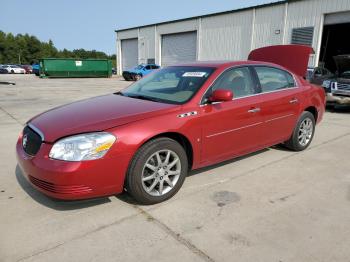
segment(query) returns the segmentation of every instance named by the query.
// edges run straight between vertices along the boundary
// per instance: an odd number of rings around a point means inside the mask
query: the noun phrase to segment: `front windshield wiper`
[[[138,99],[146,100],[156,102],[161,102],[161,100],[153,97],[144,96],[144,95],[128,94],[129,95],[123,94],[125,96]]]

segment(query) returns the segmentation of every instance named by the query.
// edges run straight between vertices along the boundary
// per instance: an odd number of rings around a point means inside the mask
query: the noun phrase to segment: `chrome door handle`
[[[255,113],[260,112],[261,109],[259,108],[253,108],[249,110],[248,109],[248,113]]]
[[[298,99],[297,98],[293,98],[293,99],[288,102],[291,104],[299,102],[298,101]]]

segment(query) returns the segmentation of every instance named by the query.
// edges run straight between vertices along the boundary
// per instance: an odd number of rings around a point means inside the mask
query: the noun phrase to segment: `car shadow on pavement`
[[[32,187],[25,177],[18,165],[17,165],[15,170],[16,178],[19,184],[24,191],[34,200],[40,204],[49,208],[60,211],[66,211],[86,208],[107,203],[112,201],[107,197],[97,198],[85,200],[81,200],[67,201],[54,199],[46,196]]]

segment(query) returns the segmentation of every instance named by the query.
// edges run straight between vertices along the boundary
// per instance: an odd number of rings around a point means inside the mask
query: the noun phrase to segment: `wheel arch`
[[[316,107],[314,106],[310,106],[306,108],[302,111],[306,111],[312,113],[310,114],[314,114],[313,115],[316,123],[318,119],[318,112]]]
[[[162,137],[166,137],[174,140],[180,144],[185,150],[188,160],[188,166],[190,171],[193,165],[193,148],[192,144],[188,138],[184,135],[178,132],[163,132],[165,133],[160,133],[149,138],[142,143],[139,148],[140,148],[145,144],[152,140]]]

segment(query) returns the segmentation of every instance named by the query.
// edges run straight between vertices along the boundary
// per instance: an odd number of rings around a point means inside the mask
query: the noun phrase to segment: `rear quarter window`
[[[258,67],[254,67],[256,72],[261,86],[262,92],[269,92],[294,87],[296,86],[295,83],[293,76],[289,73],[283,70],[277,68],[260,66]]]

